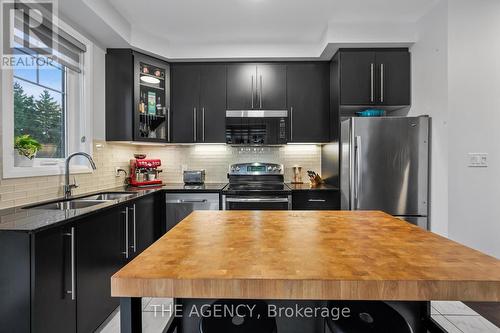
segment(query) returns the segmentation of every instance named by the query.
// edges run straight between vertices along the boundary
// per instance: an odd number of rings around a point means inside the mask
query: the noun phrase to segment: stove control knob
[[[279,169],[277,167],[273,167],[273,171],[277,171]]]
[[[241,168],[237,167],[234,169],[238,172],[241,170],[239,169]]]
[[[273,168],[270,166],[268,166],[267,169],[268,171],[272,171]]]

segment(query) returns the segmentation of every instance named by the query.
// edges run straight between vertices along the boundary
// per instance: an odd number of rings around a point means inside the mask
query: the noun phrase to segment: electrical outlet
[[[488,154],[486,153],[469,153],[468,156],[468,166],[471,167],[488,167]]]

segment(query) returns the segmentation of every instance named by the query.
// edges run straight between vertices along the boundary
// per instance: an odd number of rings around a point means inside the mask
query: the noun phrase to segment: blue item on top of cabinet
[[[380,109],[368,109],[361,111],[355,113],[360,117],[378,117],[385,116],[385,111]]]

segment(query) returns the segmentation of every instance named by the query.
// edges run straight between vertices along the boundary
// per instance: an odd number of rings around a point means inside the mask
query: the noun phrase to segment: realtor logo
[[[31,66],[27,62],[29,56],[34,56],[39,59],[43,57],[43,61],[47,62],[48,58],[53,54],[54,33],[53,28],[53,10],[54,6],[53,2],[47,1],[19,1],[2,1],[2,24],[3,42],[2,67],[27,66]]]

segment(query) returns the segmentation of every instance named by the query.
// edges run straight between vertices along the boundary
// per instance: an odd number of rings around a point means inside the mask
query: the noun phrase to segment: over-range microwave
[[[226,110],[226,143],[234,145],[263,145],[286,144],[288,140],[289,127],[288,110]]]

